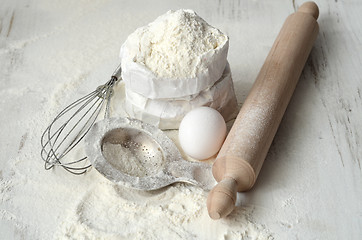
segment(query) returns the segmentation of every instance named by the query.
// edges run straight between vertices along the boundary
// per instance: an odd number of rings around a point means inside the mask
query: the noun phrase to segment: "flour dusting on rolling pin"
[[[313,2],[305,2],[296,13],[290,15],[286,20],[268,55],[246,100],[235,122],[222,147],[213,166],[213,174],[218,183],[209,194],[207,206],[211,218],[218,219],[227,216],[234,208],[236,200],[236,192],[247,191],[254,185],[272,141],[295,88],[319,30],[317,20],[319,13],[317,5]]]

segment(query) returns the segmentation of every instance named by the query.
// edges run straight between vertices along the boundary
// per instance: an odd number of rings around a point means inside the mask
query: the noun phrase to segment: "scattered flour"
[[[361,172],[353,156],[361,156],[357,152],[361,110],[356,88],[357,77],[350,77],[339,87],[338,77],[352,73],[360,75],[361,71],[353,71],[361,60],[358,54],[349,54],[353,47],[345,49],[339,44],[356,37],[345,31],[346,13],[360,12],[355,4],[348,4],[344,1],[320,1],[322,13],[328,17],[328,10],[338,13],[341,20],[340,25],[330,21],[321,21],[327,36],[321,35],[311,58],[314,64],[306,67],[290,111],[286,116],[256,185],[252,191],[241,195],[239,206],[228,218],[215,222],[208,217],[205,205],[207,193],[191,185],[177,184],[155,192],[136,191],[112,184],[92,168],[86,175],[74,176],[60,168],[45,172],[40,155],[40,135],[58,111],[68,103],[103,84],[118,64],[119,41],[124,38],[138,26],[152,20],[158,12],[170,7],[176,8],[182,6],[198,8],[214,22],[218,22],[233,37],[232,53],[229,59],[233,67],[235,87],[239,102],[245,98],[278,30],[274,27],[281,23],[284,14],[292,12],[288,1],[250,1],[239,6],[236,1],[169,1],[165,7],[165,1],[144,1],[137,7],[140,1],[68,0],[56,1],[38,0],[34,1],[2,1],[0,12],[2,30],[0,36],[0,84],[1,88],[0,111],[1,133],[0,142],[0,233],[1,239],[172,239],[214,239],[218,240],[239,239],[276,239],[361,239]],[[311,69],[315,65],[320,76],[313,76]],[[268,14],[252,17],[268,8]],[[335,92],[340,94],[343,101],[336,101]],[[341,62],[351,62],[344,71]],[[123,85],[119,84],[114,91],[117,95]],[[148,10],[140,16],[140,8]],[[324,51],[327,43],[330,51]],[[345,104],[349,110],[346,115]],[[176,131],[171,132],[177,138]]]
[[[253,207],[238,207],[230,217],[217,221],[212,220],[207,216],[206,202],[207,192],[190,185],[178,184],[156,191],[149,192],[133,190],[111,183],[91,167],[86,175],[76,176],[68,173],[61,168],[45,171],[40,155],[40,136],[54,116],[67,102],[77,98],[91,90],[86,86],[96,86],[103,83],[102,79],[110,73],[117,58],[110,58],[116,47],[120,32],[114,31],[114,26],[129,25],[118,21],[119,9],[115,9],[113,4],[106,4],[102,1],[82,2],[59,1],[56,6],[47,5],[45,1],[40,1],[38,5],[43,11],[32,5],[22,14],[38,12],[38,29],[52,28],[59,23],[60,27],[45,37],[25,45],[18,50],[25,53],[21,60],[21,65],[16,72],[7,72],[3,75],[9,85],[2,92],[1,109],[5,109],[2,115],[7,123],[2,129],[4,132],[2,141],[4,149],[0,172],[0,230],[2,239],[229,239],[271,239],[271,234],[262,225],[253,222]],[[17,23],[27,23],[28,16],[16,13],[13,29],[17,29]],[[64,15],[75,14],[81,9],[81,16],[71,17],[72,22],[63,25]],[[31,87],[16,96],[12,95],[22,84],[31,83]],[[45,21],[44,12],[54,17],[53,22]],[[35,36],[40,35],[35,28],[31,25],[29,32]],[[97,30],[97,37],[84,33],[84,29],[92,33]],[[100,19],[105,19],[111,27],[107,28]],[[83,153],[82,151],[71,153],[75,156]],[[210,43],[213,48],[215,41],[211,39]],[[71,44],[69,39],[76,39]],[[9,43],[15,40],[8,38]],[[116,104],[123,104],[121,100]],[[97,53],[97,58],[92,57]],[[115,88],[115,93],[120,85]]]
[[[228,239],[232,240],[247,239],[272,239],[271,235],[260,225],[253,223],[250,218],[253,208],[239,208],[227,219],[214,221],[209,218],[205,205],[206,193],[199,189],[181,184],[176,184],[168,188],[149,192],[132,190],[104,182],[95,185],[74,208],[69,209],[67,218],[62,221],[55,235],[55,239],[178,239]],[[203,232],[202,228],[209,229]]]
[[[61,168],[57,168],[52,171],[44,171],[38,152],[33,150],[39,148],[38,142],[41,132],[51,117],[47,115],[45,120],[43,112],[37,112],[27,123],[28,135],[27,140],[16,158],[7,165],[7,171],[3,174],[0,186],[1,198],[1,205],[7,209],[0,212],[0,220],[14,223],[15,232],[29,239],[142,239],[249,239],[273,239],[272,235],[263,225],[253,222],[253,207],[238,207],[228,218],[217,221],[212,220],[208,215],[206,206],[207,192],[194,186],[180,183],[155,191],[140,191],[113,184],[92,168],[86,175],[75,176],[68,173]]]
[[[211,51],[219,48],[227,42],[228,37],[215,28],[214,28],[207,23],[192,10],[179,10],[175,11],[169,11],[165,14],[157,18],[155,21],[144,27],[139,28],[127,38],[125,45],[128,51],[128,56],[131,61],[137,62],[145,65],[159,77],[180,78],[188,78],[196,77],[198,73],[205,71],[209,63],[204,56]]]

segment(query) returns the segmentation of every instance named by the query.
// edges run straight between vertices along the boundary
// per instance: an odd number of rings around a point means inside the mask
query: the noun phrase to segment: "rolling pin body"
[[[210,217],[216,219],[227,215],[234,209],[236,198],[236,192],[247,191],[253,186],[255,182],[271,144],[300,76],[308,57],[318,33],[318,24],[316,20],[319,14],[317,5],[311,1],[302,5],[296,13],[290,15],[286,20],[269,53],[242,108],[219,153],[213,166],[213,175],[219,183],[209,194],[207,205]]]

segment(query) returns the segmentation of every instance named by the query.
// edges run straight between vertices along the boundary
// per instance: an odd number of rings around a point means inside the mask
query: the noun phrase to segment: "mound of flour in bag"
[[[211,26],[193,11],[180,9],[176,11],[169,11],[165,14],[160,16],[153,22],[146,26],[139,28],[129,36],[125,44],[127,51],[127,60],[143,64],[156,74],[158,77],[173,78],[191,78],[196,77],[198,73],[205,71],[209,65],[210,57],[228,42],[228,37],[217,29]]]

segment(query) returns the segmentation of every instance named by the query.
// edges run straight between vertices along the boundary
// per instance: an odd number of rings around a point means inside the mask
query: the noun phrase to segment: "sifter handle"
[[[238,116],[219,153],[213,166],[213,174],[218,183],[211,191],[208,196],[207,205],[210,217],[214,219],[225,217],[234,209],[237,192],[249,190],[255,182],[280,123],[300,76],[318,33],[318,25],[317,20],[319,13],[318,6],[313,2],[307,2],[299,7],[297,12],[288,16],[272,47]]]

